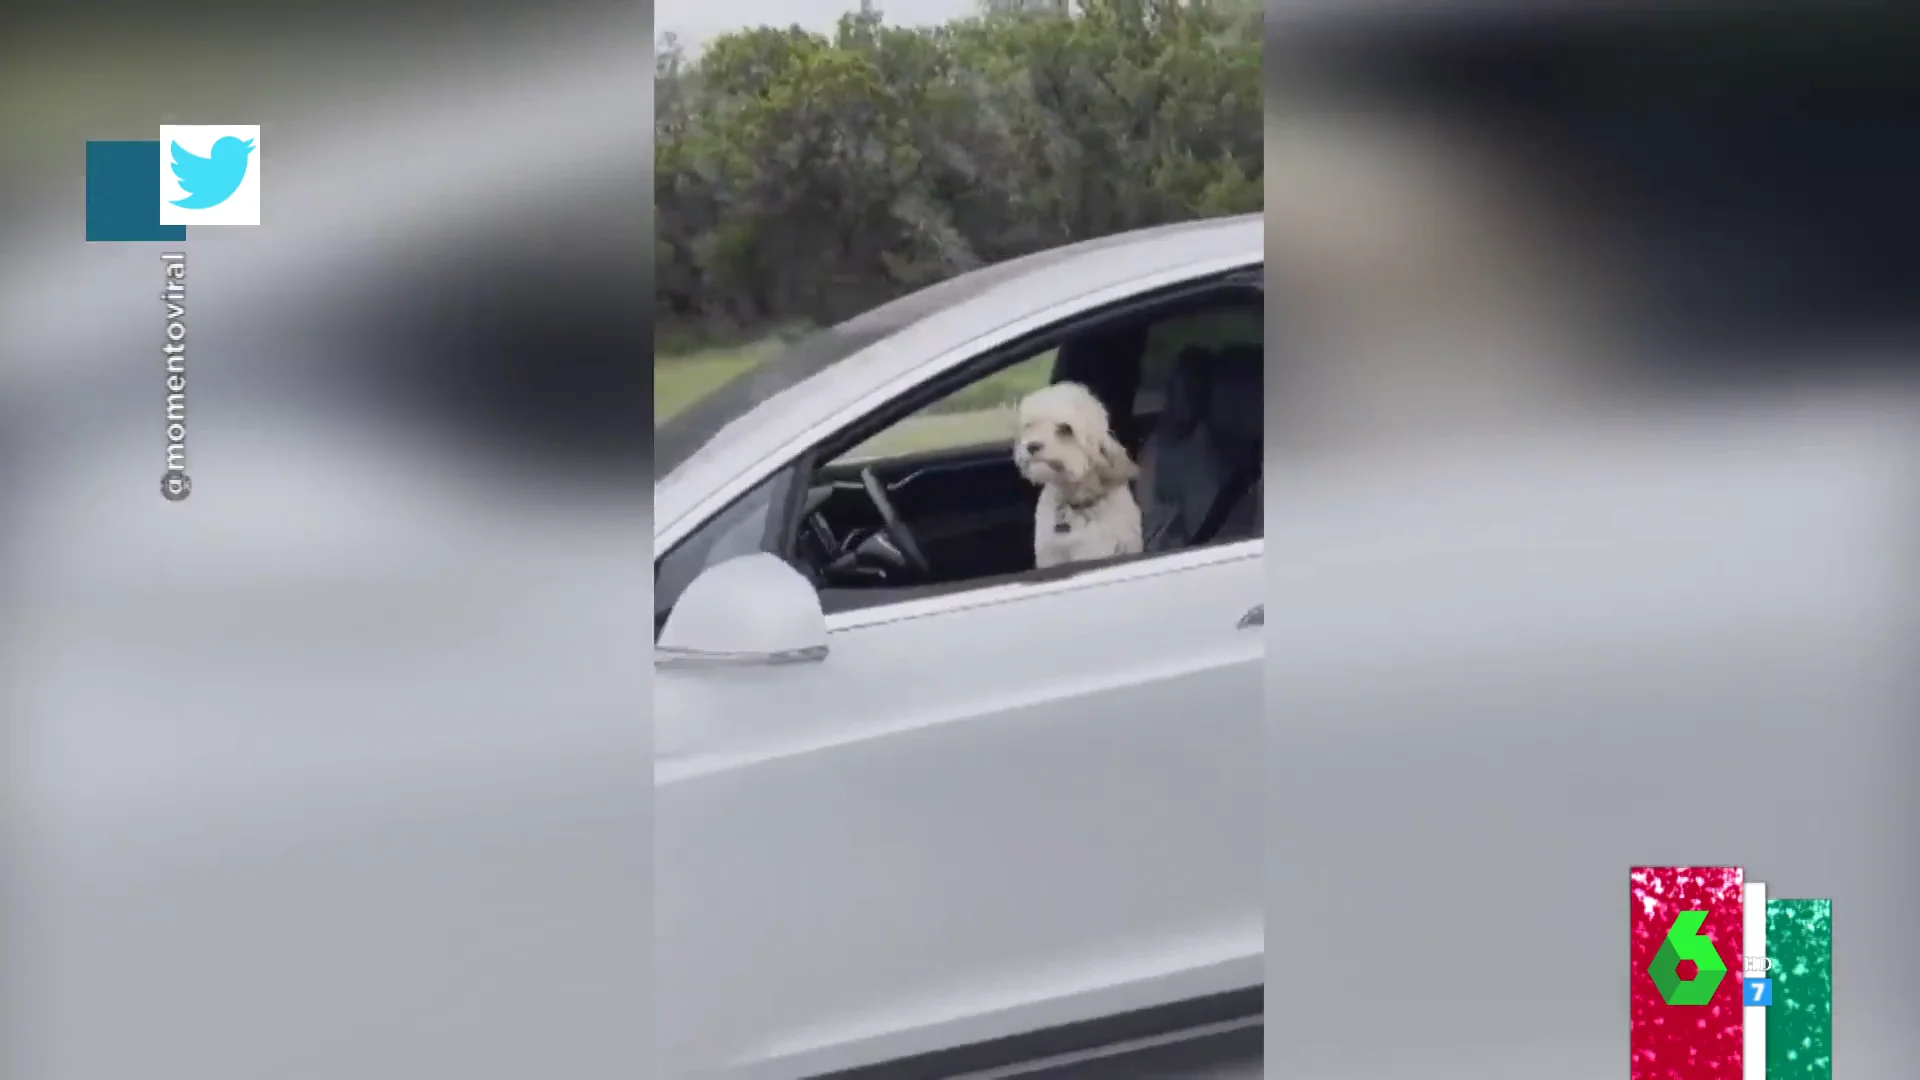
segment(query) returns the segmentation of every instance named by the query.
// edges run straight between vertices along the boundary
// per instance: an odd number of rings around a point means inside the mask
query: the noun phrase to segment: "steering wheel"
[[[923,575],[931,573],[932,568],[914,536],[893,505],[885,487],[871,467],[861,469],[860,478],[865,492],[882,519],[884,533],[900,550],[914,570]]]

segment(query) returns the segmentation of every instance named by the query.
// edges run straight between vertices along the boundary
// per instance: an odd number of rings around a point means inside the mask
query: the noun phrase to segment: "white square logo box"
[[[261,221],[261,149],[259,125],[161,125],[159,134],[160,164],[160,224],[184,226],[258,226]],[[242,170],[237,187],[232,185],[231,175]]]

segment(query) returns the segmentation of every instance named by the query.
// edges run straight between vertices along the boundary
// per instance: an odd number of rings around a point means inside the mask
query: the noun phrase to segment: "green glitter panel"
[[[1832,1080],[1832,901],[1828,899],[1768,899],[1766,906],[1766,955],[1772,959],[1772,1004],[1767,1010],[1767,1080]]]

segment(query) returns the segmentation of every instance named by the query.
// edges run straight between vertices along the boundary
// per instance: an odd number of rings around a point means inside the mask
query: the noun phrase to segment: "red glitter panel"
[[[1631,870],[1630,1004],[1632,1080],[1741,1080],[1743,1049],[1743,869],[1735,867],[1638,867]],[[1710,999],[1704,1004],[1668,1004],[1650,970],[1678,916],[1689,910],[1706,913],[1699,935],[1711,941],[1726,970]],[[1697,975],[1696,965],[1682,961],[1677,974],[1684,979]]]

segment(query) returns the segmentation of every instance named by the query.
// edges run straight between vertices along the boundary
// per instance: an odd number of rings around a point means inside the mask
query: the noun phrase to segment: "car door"
[[[799,1076],[1260,983],[1263,942],[1259,848],[1262,538],[829,615],[827,655],[817,662],[742,669],[656,669],[656,705],[687,737],[655,769],[657,907],[662,1034],[670,1073]]]

